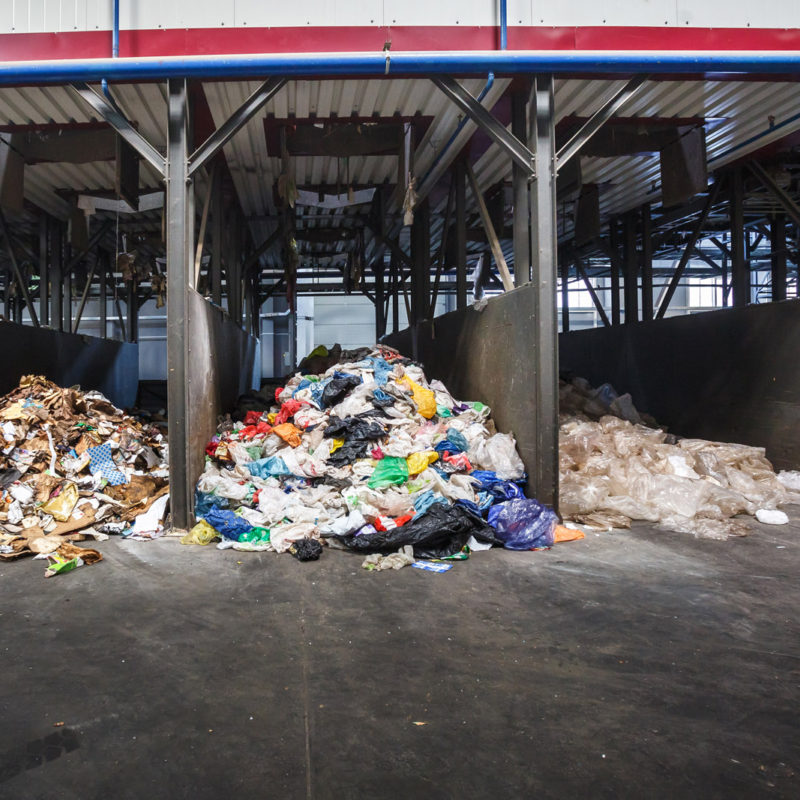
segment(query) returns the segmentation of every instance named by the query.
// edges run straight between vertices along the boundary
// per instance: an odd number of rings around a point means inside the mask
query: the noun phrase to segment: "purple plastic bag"
[[[554,532],[558,519],[554,511],[535,500],[524,498],[516,498],[505,502],[494,505],[489,509],[488,522],[494,528],[497,538],[503,542],[505,548],[515,550],[527,550],[552,546],[554,542]]]

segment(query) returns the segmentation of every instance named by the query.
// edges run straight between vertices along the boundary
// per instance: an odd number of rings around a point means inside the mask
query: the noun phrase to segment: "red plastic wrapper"
[[[275,420],[275,425],[280,425],[286,422],[293,417],[296,412],[303,406],[308,404],[305,402],[291,399],[283,403],[280,410]]]

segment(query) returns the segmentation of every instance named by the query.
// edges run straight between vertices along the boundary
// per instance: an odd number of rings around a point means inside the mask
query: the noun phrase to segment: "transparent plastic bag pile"
[[[722,539],[748,533],[747,522],[736,515],[753,515],[789,503],[800,502],[800,482],[793,482],[791,473],[776,474],[763,448],[695,439],[682,439],[641,423],[644,417],[634,407],[629,394],[619,398],[608,383],[594,390],[584,379],[561,383],[560,470],[560,510],[565,519],[595,528],[629,527],[632,519],[659,523],[663,527],[705,538]],[[761,515],[766,519],[783,519],[778,515]]]

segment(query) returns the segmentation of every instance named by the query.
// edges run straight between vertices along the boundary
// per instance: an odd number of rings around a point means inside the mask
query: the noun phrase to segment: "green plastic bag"
[[[377,465],[368,482],[369,488],[374,489],[403,484],[408,480],[409,475],[408,466],[404,458],[386,456]]]
[[[242,542],[248,542],[264,544],[270,541],[270,530],[263,527],[253,527],[251,530],[241,534],[239,541]]]

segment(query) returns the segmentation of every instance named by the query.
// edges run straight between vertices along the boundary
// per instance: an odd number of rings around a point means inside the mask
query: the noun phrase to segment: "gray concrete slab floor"
[[[319,562],[302,564],[290,557],[181,546],[175,538],[142,543],[113,540],[100,544],[105,561],[46,581],[42,561],[0,563],[0,678],[0,797],[5,798],[573,798],[717,798],[800,797],[800,621],[800,509],[794,509],[793,524],[777,528],[754,523],[750,537],[723,542],[701,540],[643,525],[534,553],[484,552],[440,575],[409,568],[392,573],[367,573],[356,556],[327,550]]]

